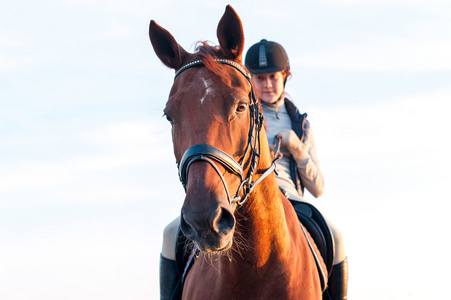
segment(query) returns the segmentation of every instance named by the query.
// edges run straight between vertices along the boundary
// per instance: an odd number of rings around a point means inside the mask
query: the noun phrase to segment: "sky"
[[[451,225],[448,209],[451,160],[449,143],[451,86],[451,3],[447,1],[368,0],[234,1],[75,0],[0,1],[0,300],[43,299],[159,299],[158,267],[163,227],[178,215],[184,198],[173,155],[169,123],[161,116],[175,74],[158,60],[148,39],[148,26],[151,19],[168,29],[186,50],[192,52],[198,40],[207,40],[217,44],[216,28],[227,4],[231,4],[242,19],[246,39],[245,50],[263,38],[281,43],[289,55],[293,75],[286,89],[301,110],[307,112],[315,134],[319,157],[326,184],[324,194],[319,200],[307,195],[343,233],[349,262],[349,299],[441,299],[447,292],[449,263],[445,256],[451,244],[446,234]]]

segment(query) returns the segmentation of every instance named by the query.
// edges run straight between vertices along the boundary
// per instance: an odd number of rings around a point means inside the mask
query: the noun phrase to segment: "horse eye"
[[[242,112],[246,111],[247,107],[247,104],[245,103],[240,103],[237,108],[236,111],[238,112]]]
[[[168,115],[167,115],[165,112],[164,117],[166,117],[167,121],[169,121],[172,125],[174,123],[173,119]]]

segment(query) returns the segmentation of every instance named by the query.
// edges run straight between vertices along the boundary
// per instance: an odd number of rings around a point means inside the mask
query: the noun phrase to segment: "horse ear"
[[[244,34],[242,24],[240,18],[232,7],[228,5],[223,16],[218,24],[217,33],[218,40],[225,55],[229,59],[241,61],[242,59],[242,54],[244,46]]]
[[[167,66],[173,69],[178,70],[183,64],[188,53],[179,45],[171,34],[167,30],[160,26],[153,20],[152,20],[149,27],[149,34],[150,40],[155,51],[160,60]]]

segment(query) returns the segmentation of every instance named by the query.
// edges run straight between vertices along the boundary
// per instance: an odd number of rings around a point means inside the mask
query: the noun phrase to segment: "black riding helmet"
[[[285,69],[289,70],[290,66],[287,54],[283,47],[279,44],[275,42],[269,41],[263,39],[259,42],[250,47],[248,51],[245,58],[245,65],[251,74],[255,74],[276,72],[281,71]]]

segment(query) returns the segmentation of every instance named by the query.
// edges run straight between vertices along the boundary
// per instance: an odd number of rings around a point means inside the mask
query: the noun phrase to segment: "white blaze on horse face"
[[[205,99],[208,94],[213,92],[212,83],[211,79],[206,80],[202,78],[201,79],[203,82],[206,89],[205,93],[201,99],[200,101],[202,105]]]

